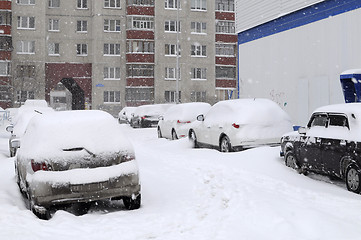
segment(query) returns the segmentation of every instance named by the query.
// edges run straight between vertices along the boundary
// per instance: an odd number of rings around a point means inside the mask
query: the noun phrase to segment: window
[[[11,68],[11,62],[4,61],[0,61],[0,76],[9,76],[11,71],[10,72]]]
[[[17,4],[22,5],[34,5],[35,4],[35,0],[17,0]]]
[[[207,56],[206,51],[206,46],[204,45],[191,45],[191,56],[200,56],[204,57]]]
[[[82,9],[87,9],[88,7],[88,1],[86,0],[77,0],[77,8]]]
[[[174,103],[177,102],[176,95],[176,91],[165,91],[165,101],[170,103]],[[179,100],[181,100],[181,93],[179,90]]]
[[[206,68],[191,68],[191,79],[194,80],[206,80]]]
[[[18,16],[18,23],[17,28],[20,29],[35,29],[35,17],[30,17]]]
[[[34,78],[35,76],[35,66],[33,65],[17,65],[16,70],[16,77],[19,78]]]
[[[225,79],[236,79],[236,67],[226,66],[216,66],[216,78]]]
[[[120,32],[120,20],[113,20],[105,19],[104,22],[104,31],[107,32]]]
[[[120,68],[118,67],[104,67],[104,80],[120,80]]]
[[[191,94],[191,102],[206,102],[206,91],[192,91]]]
[[[311,121],[309,125],[309,127],[317,126],[326,127],[327,119],[327,115],[325,114],[317,114],[313,115],[313,116],[310,121]]]
[[[49,19],[49,31],[59,31],[59,20],[57,19]]]
[[[77,21],[77,32],[87,32],[87,21],[85,20],[79,20],[81,21]]]
[[[60,6],[60,0],[48,0],[48,6],[51,8],[59,8]]]
[[[155,0],[127,0],[127,5],[130,6],[154,6],[154,4]]]
[[[177,9],[177,4],[179,4],[179,9],[181,6],[179,0],[165,0],[165,8],[168,9]]]
[[[120,44],[104,44],[104,55],[120,55]]]
[[[236,45],[234,44],[216,44],[216,55],[219,56],[236,56]]]
[[[331,114],[333,115],[329,115],[329,126],[345,127],[349,128],[349,124],[348,123],[347,117],[343,115],[337,115]]]
[[[120,91],[104,91],[104,103],[119,103],[120,101]]]
[[[176,44],[165,44],[165,55],[168,56],[176,56],[177,54],[177,50],[176,52],[177,47]],[[181,53],[181,49],[179,45],[179,56]]]
[[[130,29],[140,29],[153,30],[154,28],[154,18],[152,17],[146,17],[130,16],[129,18],[128,16],[128,21],[127,28]]]
[[[177,32],[177,22],[173,20],[168,20],[166,21],[165,22],[165,31],[168,32]],[[180,32],[180,22],[178,22],[179,30]]]
[[[16,46],[18,55],[19,54],[34,54],[35,52],[35,41],[18,41]]]
[[[87,44],[78,44],[76,45],[77,47],[77,55],[87,55],[88,53],[87,48]]]
[[[59,43],[49,43],[48,46],[48,54],[51,55],[59,55]]]
[[[235,23],[232,21],[217,21],[216,24],[216,33],[235,33]]]
[[[127,77],[154,77],[154,65],[150,64],[127,64]]]
[[[34,91],[28,91],[18,90],[16,94],[16,101],[19,102],[24,102],[28,99],[34,99]]]
[[[153,101],[154,99],[154,89],[152,88],[134,87],[136,88],[126,88],[126,97],[125,95],[126,101]]]
[[[207,0],[191,0],[191,9],[194,10],[207,10]]]
[[[0,101],[11,101],[11,95],[12,89],[11,91],[10,87],[6,86],[0,86]]]
[[[191,22],[191,33],[205,34],[206,32],[206,23],[204,22]]]
[[[234,10],[234,0],[216,0],[216,10],[221,11],[227,11],[234,12],[235,8]]]
[[[127,52],[130,53],[154,53],[154,41],[148,41],[134,40],[131,40],[127,41]]]
[[[107,8],[120,8],[120,0],[104,0],[104,7]]]
[[[165,80],[176,80],[176,68],[174,68],[166,67],[165,70]],[[181,77],[180,70],[180,68],[178,71],[179,75],[179,81]]]

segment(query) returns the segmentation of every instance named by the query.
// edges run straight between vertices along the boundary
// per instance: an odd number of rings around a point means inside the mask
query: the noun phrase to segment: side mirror
[[[161,116],[160,115],[159,120],[164,120],[164,118],[165,117]]]
[[[299,127],[298,129],[298,133],[300,134],[304,134],[302,135],[306,134],[306,128],[304,127]]]
[[[13,139],[12,141],[11,139],[10,146],[13,148],[19,148],[20,146],[20,140],[18,139]]]
[[[202,114],[200,115],[198,115],[197,118],[198,121],[204,121],[204,115]]]
[[[12,133],[13,131],[13,127],[15,126],[11,125],[9,125],[6,127],[6,131]]]

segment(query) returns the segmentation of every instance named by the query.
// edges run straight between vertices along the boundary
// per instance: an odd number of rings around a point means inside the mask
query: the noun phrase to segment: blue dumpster
[[[355,102],[361,102],[361,69],[351,69],[353,70],[348,70],[342,73],[341,72],[340,79],[342,88],[345,100],[346,103]]]

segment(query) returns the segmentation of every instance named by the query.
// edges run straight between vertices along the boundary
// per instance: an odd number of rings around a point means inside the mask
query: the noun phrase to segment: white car
[[[14,157],[19,147],[21,137],[23,136],[26,130],[28,124],[31,119],[35,116],[50,113],[56,111],[48,106],[45,100],[27,100],[24,105],[17,109],[16,114],[12,117],[12,121],[11,125],[7,126],[6,130],[11,133],[11,138],[10,136],[9,143],[10,157]]]
[[[94,201],[108,199],[122,199],[127,209],[136,209],[140,207],[141,198],[137,164],[133,149],[128,139],[124,136],[118,123],[110,114],[97,110],[79,110],[77,111],[64,111],[35,116],[29,123],[26,132],[21,140],[21,145],[16,155],[15,165],[16,177],[20,190],[29,200],[31,210],[40,218],[48,219],[52,210],[61,205],[79,203],[87,204]]]
[[[289,115],[274,102],[267,99],[238,99],[221,101],[211,107],[207,114],[203,115],[199,115],[188,132],[188,136],[193,143],[195,147],[203,147],[214,148],[224,152],[242,150],[263,145],[271,145],[280,144],[280,140],[282,135],[293,130],[293,127]]]
[[[207,113],[211,106],[210,104],[201,102],[194,102],[188,103],[178,104],[168,109],[158,123],[158,127],[157,130],[159,138],[166,138],[174,140],[180,138],[186,137],[188,134],[191,122],[195,121],[198,115]]]

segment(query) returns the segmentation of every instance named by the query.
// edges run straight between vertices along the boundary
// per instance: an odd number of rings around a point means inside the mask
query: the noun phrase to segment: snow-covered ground
[[[361,196],[348,192],[342,183],[332,184],[327,178],[313,175],[306,177],[284,166],[283,159],[279,157],[279,147],[264,147],[241,152],[224,154],[215,150],[203,149],[192,149],[187,139],[173,141],[157,138],[156,129],[133,129],[126,125],[118,125],[123,129],[134,145],[139,166],[142,185],[142,208],[131,211],[125,210],[121,202],[101,202],[91,208],[89,213],[81,216],[76,216],[66,211],[58,210],[50,221],[39,220],[28,210],[15,182],[14,173],[13,158],[8,158],[7,140],[8,134],[0,129],[0,239],[88,239],[194,239],[199,240],[268,239],[329,239],[361,239]]]

